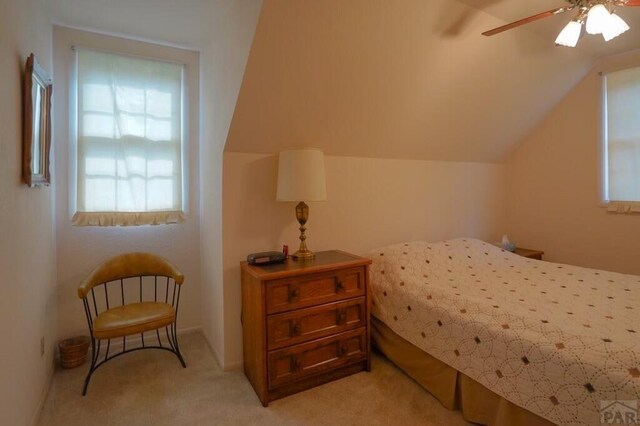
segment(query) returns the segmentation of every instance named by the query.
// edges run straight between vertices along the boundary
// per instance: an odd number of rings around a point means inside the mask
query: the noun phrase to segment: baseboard
[[[51,367],[48,369],[45,384],[40,395],[36,408],[29,423],[30,426],[36,426],[42,413],[45,403],[51,387],[55,370],[55,357],[52,361]]]
[[[223,371],[239,371],[243,369],[244,364],[242,360],[234,361],[235,362],[226,363],[222,362],[222,358],[221,357],[207,337],[206,333],[203,332],[204,339],[208,347],[215,359],[217,363]]]
[[[182,328],[177,330],[178,335],[183,335],[199,332],[203,333],[202,332],[202,327],[200,326],[194,326],[192,327],[188,327]]]
[[[202,333],[205,340],[206,344],[217,363],[224,372],[224,366],[222,360],[222,359],[212,344],[207,336],[207,334],[203,331]]]
[[[230,362],[226,364],[223,368],[224,371],[239,371],[243,370],[244,364],[245,363],[241,360],[238,361]]]

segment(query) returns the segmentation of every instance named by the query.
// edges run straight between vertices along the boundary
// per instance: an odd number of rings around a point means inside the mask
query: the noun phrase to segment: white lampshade
[[[280,152],[279,157],[278,169],[277,198],[278,201],[293,201],[297,202],[306,201],[322,201],[326,200],[326,187],[325,174],[324,155],[322,151],[318,149],[295,149]]]
[[[606,7],[602,4],[597,4],[590,9],[588,13],[586,24],[586,29],[587,33],[592,34],[601,34],[606,29],[610,19],[610,14]]]
[[[570,21],[560,33],[557,38],[555,42],[556,44],[568,47],[575,47],[577,44],[580,38],[582,30],[582,23],[575,21]]]
[[[614,38],[629,30],[630,28],[626,22],[616,14],[612,13],[610,16],[609,21],[606,27],[602,33],[605,41],[609,41]]]

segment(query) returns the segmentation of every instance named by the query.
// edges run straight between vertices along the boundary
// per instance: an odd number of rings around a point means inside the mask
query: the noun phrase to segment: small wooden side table
[[[340,251],[317,252],[314,260],[298,261],[290,258],[285,263],[263,266],[254,266],[241,262],[244,359],[245,373],[264,406],[276,399],[364,370],[370,371],[370,328],[369,319],[370,301],[368,291],[368,270],[372,260]]]
[[[543,260],[544,251],[528,249],[524,248],[516,248],[514,253],[521,256],[532,259]]]

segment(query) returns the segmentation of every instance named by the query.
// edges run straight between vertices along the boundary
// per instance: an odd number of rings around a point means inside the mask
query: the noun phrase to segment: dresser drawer
[[[365,295],[365,278],[366,268],[358,267],[296,277],[270,281],[266,285],[266,309],[268,314],[276,313],[345,299]]]
[[[270,389],[310,376],[366,359],[368,355],[366,333],[366,327],[309,342],[270,352],[268,356],[268,380]]]
[[[270,315],[267,321],[267,344],[269,350],[275,349],[290,345],[365,326],[366,322],[366,302],[364,297],[339,302],[335,302],[315,307],[302,309],[285,313]]]

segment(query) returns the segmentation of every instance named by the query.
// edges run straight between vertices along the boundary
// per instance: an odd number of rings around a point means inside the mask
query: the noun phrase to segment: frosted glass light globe
[[[605,6],[601,4],[597,4],[590,9],[587,16],[586,29],[587,33],[595,35],[596,34],[602,34],[607,27],[609,23],[611,18],[610,14]]]
[[[606,27],[602,33],[605,41],[609,41],[614,38],[629,30],[630,28],[626,22],[616,14],[612,13],[610,16],[609,21]]]
[[[557,38],[555,42],[556,44],[568,47],[575,47],[579,40],[582,30],[582,24],[576,21],[570,21],[560,33]]]

